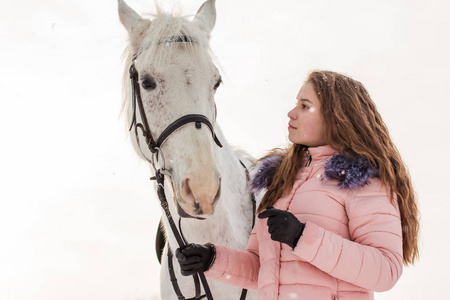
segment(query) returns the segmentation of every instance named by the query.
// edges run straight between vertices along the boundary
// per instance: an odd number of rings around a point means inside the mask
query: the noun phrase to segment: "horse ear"
[[[131,8],[122,0],[118,0],[118,8],[120,21],[128,32],[131,44],[136,51],[143,38],[144,34],[151,25],[151,21],[143,18],[136,12]]]
[[[215,0],[209,0],[202,4],[202,5],[199,9],[193,21],[196,24],[204,31],[206,32],[208,39],[209,37],[211,32],[214,27],[216,21],[216,17]]]

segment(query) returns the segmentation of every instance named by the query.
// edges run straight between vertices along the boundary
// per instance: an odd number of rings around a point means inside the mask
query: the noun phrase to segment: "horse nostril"
[[[216,194],[214,198],[214,203],[213,201],[214,205],[218,200],[220,198],[221,192],[221,179],[219,176],[219,186]]]

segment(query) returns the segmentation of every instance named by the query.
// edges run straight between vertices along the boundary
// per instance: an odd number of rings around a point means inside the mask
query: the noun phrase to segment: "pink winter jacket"
[[[258,290],[257,300],[286,299],[319,300],[325,299],[357,300],[374,299],[373,291],[379,292],[391,289],[402,274],[402,231],[398,206],[391,203],[386,190],[378,178],[371,178],[367,185],[353,189],[345,189],[338,187],[336,180],[321,180],[325,165],[335,150],[328,146],[309,148],[312,159],[310,165],[301,169],[297,177],[291,192],[277,201],[273,207],[291,212],[306,225],[295,249],[285,244],[271,240],[265,219],[257,219],[246,249],[242,252],[217,245],[214,265],[205,273],[208,277],[243,288]]]

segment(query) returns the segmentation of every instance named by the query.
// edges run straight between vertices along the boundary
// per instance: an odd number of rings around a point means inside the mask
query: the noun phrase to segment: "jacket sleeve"
[[[366,186],[359,191],[350,193],[345,203],[345,207],[349,221],[348,227],[351,241],[322,228],[311,222],[307,222],[303,234],[294,250],[294,254],[334,277],[364,288],[378,292],[387,291],[393,287],[402,273],[402,233],[400,216],[397,204],[393,205],[385,189],[377,179],[372,181],[371,187]]]
[[[219,245],[214,245],[216,249],[216,257],[214,262],[210,269],[205,274],[207,277],[235,286],[247,289],[257,290],[258,284],[258,275],[260,266],[258,244],[255,229],[253,229],[247,246],[245,251],[239,251]]]

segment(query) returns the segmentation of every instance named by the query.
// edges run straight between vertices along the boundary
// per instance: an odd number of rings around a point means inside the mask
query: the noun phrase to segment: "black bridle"
[[[212,124],[206,116],[198,114],[189,114],[181,117],[169,125],[160,135],[157,140],[154,139],[151,133],[146,116],[140,91],[139,80],[138,82],[139,76],[134,64],[134,59],[130,67],[129,72],[132,85],[133,118],[129,131],[135,126],[135,133],[138,138],[138,128],[142,131],[143,136],[145,137],[148,148],[153,154],[160,150],[162,145],[173,132],[179,128],[189,123],[195,123],[196,128],[200,129],[203,122],[210,130],[216,144],[220,147],[223,147],[214,132]],[[138,107],[142,123],[137,123],[136,112]]]
[[[136,53],[133,58],[129,71],[132,88],[132,101],[133,117],[129,130],[135,129],[135,133],[138,146],[142,154],[152,165],[155,171],[155,176],[150,179],[157,181],[157,192],[160,202],[179,247],[184,248],[189,244],[176,226],[170,212],[164,189],[164,175],[171,176],[170,172],[165,168],[165,161],[161,148],[164,143],[174,131],[187,124],[191,123],[195,123],[196,128],[200,129],[203,123],[208,127],[212,134],[213,139],[217,146],[222,147],[222,145],[215,134],[213,126],[206,116],[198,114],[189,114],[181,117],[170,124],[160,135],[156,140],[151,133],[145,112],[140,90],[139,81],[139,75],[135,67],[135,61],[140,53]],[[197,274],[193,275],[196,293],[195,297],[190,299],[198,300],[205,297],[209,300],[213,299],[208,283],[203,272],[199,271]],[[173,268],[172,253],[169,247],[168,252],[170,278],[175,292],[180,300],[186,299],[182,294],[177,282]],[[192,37],[186,36],[172,36],[161,40],[157,44],[178,42],[191,43],[196,42]],[[144,138],[148,148],[153,155],[152,160],[148,159],[142,151],[140,144],[138,128],[140,129]],[[156,168],[155,162],[159,159],[159,154],[163,162],[163,167],[159,169]],[[206,295],[200,295],[200,281],[201,281]],[[241,294],[240,300],[245,299],[247,292],[244,288]],[[139,110],[141,124],[137,120],[136,109]],[[254,210],[255,208],[255,202],[252,198]]]

